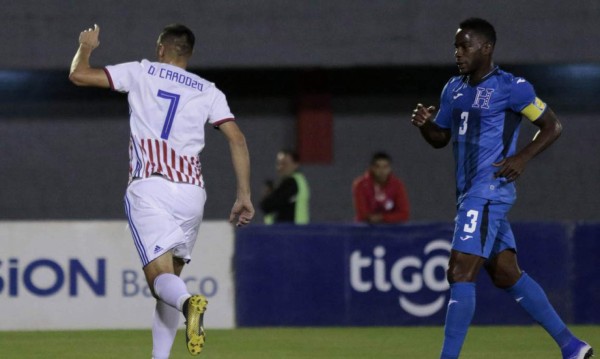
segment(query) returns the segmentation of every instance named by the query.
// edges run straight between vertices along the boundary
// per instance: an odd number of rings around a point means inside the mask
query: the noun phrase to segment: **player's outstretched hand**
[[[250,199],[240,199],[238,198],[234,204],[229,218],[229,222],[232,223],[236,222],[236,226],[240,227],[249,224],[254,216],[255,211]]]
[[[90,28],[81,32],[79,36],[79,44],[85,46],[90,47],[92,50],[99,46],[99,37],[100,27],[95,23],[94,28]]]
[[[430,121],[436,109],[434,106],[425,107],[420,102],[414,110],[411,118],[411,122],[414,126],[418,127],[422,127],[426,122]]]

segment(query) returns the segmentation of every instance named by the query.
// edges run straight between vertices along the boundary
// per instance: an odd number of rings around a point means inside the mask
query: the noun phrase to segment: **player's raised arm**
[[[90,28],[81,32],[79,36],[79,47],[71,63],[69,78],[71,82],[78,86],[89,86],[106,88],[110,87],[109,79],[103,69],[93,68],[90,65],[90,57],[93,50],[99,46],[99,35],[100,29],[98,25],[94,25],[94,28]]]
[[[440,127],[431,120],[436,110],[437,109],[433,106],[426,107],[419,103],[413,111],[411,119],[411,123],[415,126],[419,128],[422,135],[427,142],[435,148],[441,148],[445,146],[449,143],[451,136],[451,131]]]
[[[229,142],[232,160],[233,165],[237,180],[237,191],[236,200],[231,211],[229,219],[232,224],[235,220],[238,227],[250,223],[254,215],[255,211],[250,198],[250,165],[249,154],[244,135],[234,121],[229,121],[220,125],[221,132],[225,135]]]

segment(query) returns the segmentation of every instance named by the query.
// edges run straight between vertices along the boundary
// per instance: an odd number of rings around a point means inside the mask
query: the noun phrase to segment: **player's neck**
[[[168,62],[168,64],[181,68],[184,70],[186,70],[187,66],[187,63],[172,62]]]
[[[164,59],[159,59],[159,62],[167,64],[181,68],[185,70],[186,70],[187,66],[187,61],[185,61],[180,59],[176,59],[162,58]]]
[[[493,72],[496,68],[496,67],[493,62],[490,62],[486,65],[481,67],[481,68],[469,75],[469,84],[472,85],[479,83],[481,80],[485,78]]]

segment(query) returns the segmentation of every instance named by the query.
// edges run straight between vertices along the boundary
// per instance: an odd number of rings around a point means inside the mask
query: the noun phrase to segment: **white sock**
[[[154,283],[154,290],[157,296],[163,301],[174,308],[175,308],[181,312],[184,302],[187,298],[191,297],[183,280],[174,274],[164,273],[156,277]]]
[[[180,312],[175,308],[167,304],[160,300],[157,300],[153,319],[152,331],[153,347],[152,354],[154,359],[168,359],[176,334],[179,322]]]

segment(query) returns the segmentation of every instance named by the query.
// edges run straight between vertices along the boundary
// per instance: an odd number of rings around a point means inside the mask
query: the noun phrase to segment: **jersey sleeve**
[[[522,78],[514,78],[511,88],[510,108],[514,111],[520,113],[532,122],[538,119],[544,112],[547,106],[543,101],[536,96],[533,86],[526,80]]]
[[[214,89],[215,93],[208,119],[211,124],[216,127],[225,122],[229,121],[234,120],[234,116],[231,112],[229,107],[225,96],[223,92],[216,88]]]
[[[119,92],[129,92],[135,82],[143,70],[141,62],[129,62],[115,65],[110,65],[105,67],[105,71],[109,79],[110,84],[112,89]]]
[[[441,94],[440,99],[440,107],[438,112],[433,122],[440,127],[446,129],[451,128],[451,115],[450,96],[451,96],[449,88],[450,80],[444,87]]]

